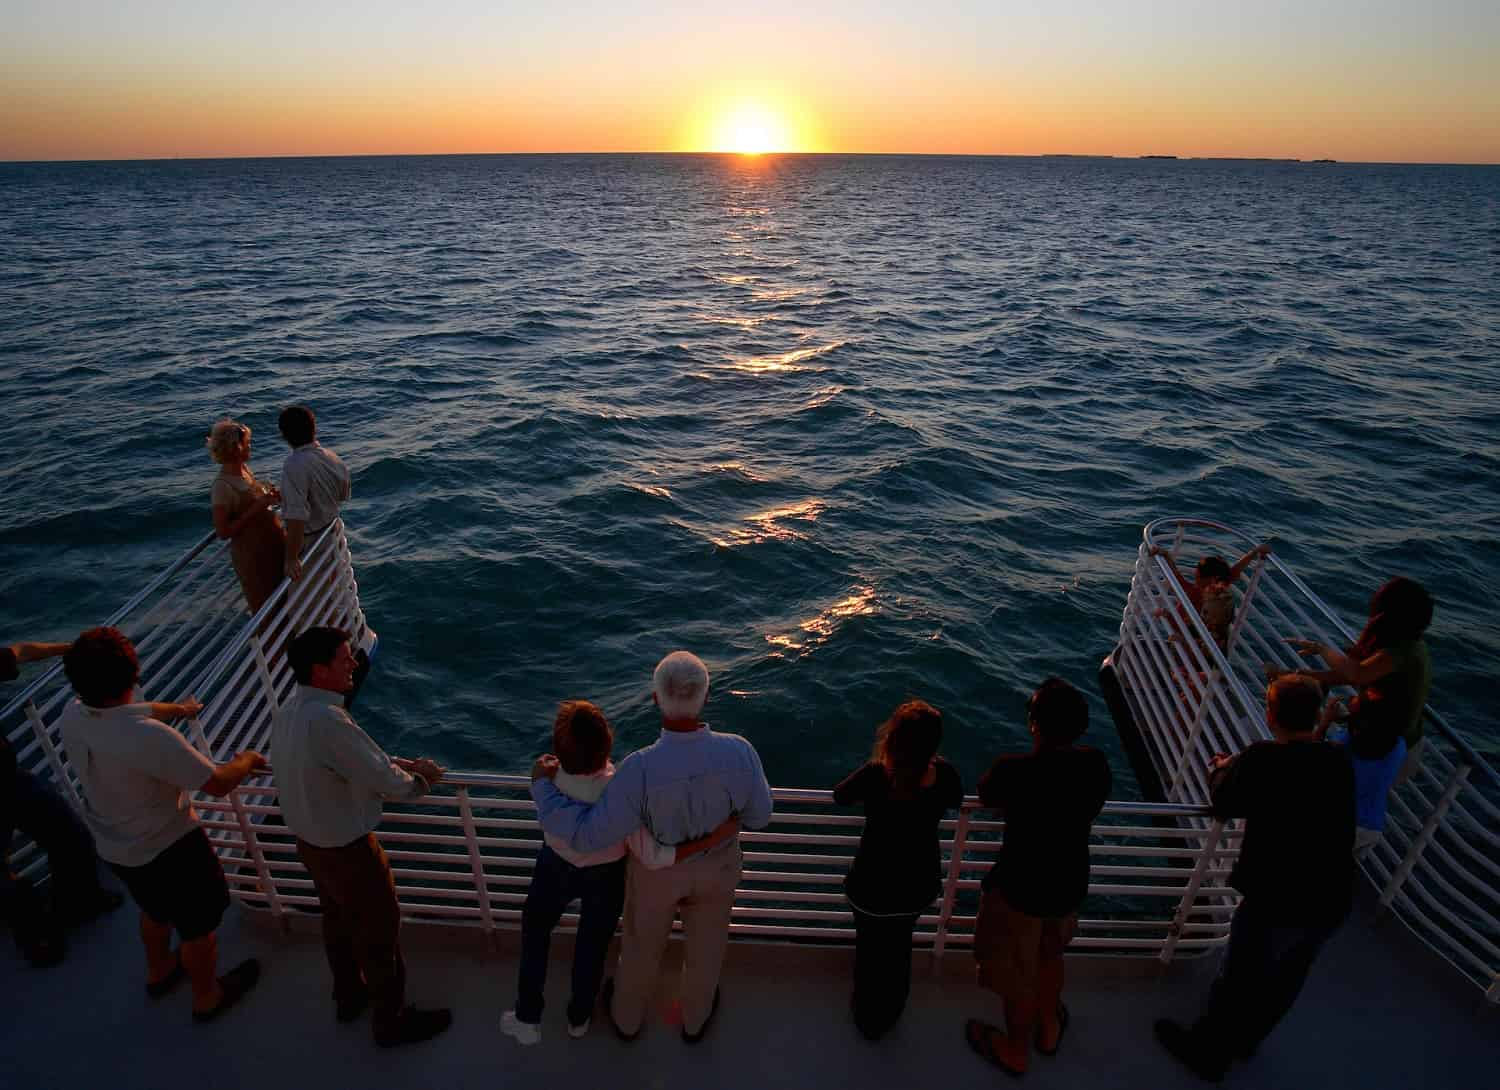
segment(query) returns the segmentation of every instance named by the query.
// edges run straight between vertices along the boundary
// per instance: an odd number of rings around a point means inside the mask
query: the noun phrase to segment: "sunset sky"
[[[262,1],[257,3],[0,0],[0,160],[554,151],[758,151],[1265,156],[1390,161],[1500,162],[1500,4],[1493,0],[1094,0],[746,3],[405,2]]]

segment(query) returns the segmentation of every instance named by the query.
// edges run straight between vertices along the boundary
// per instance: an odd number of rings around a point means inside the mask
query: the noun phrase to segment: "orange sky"
[[[427,3],[113,4],[26,0],[0,46],[0,159],[547,151],[712,150],[750,139],[742,117],[753,116],[772,150],[1023,154],[1046,153],[1230,155],[1397,161],[1500,162],[1500,4],[1451,0],[1421,5],[1349,0],[1323,3],[1061,0],[1040,4],[944,2],[898,5],[766,3],[751,13],[725,17],[700,4],[534,5]]]

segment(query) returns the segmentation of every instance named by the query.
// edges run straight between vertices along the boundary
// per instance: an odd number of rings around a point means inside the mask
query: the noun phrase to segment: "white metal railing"
[[[185,729],[195,744],[221,761],[242,748],[265,748],[272,716],[294,687],[281,647],[289,635],[313,623],[338,623],[367,640],[347,543],[337,523],[310,546],[299,584],[284,583],[254,617],[248,617],[225,548],[207,536],[108,620],[132,636],[142,660],[141,699],[178,700],[194,694],[207,706]],[[1233,896],[1223,883],[1237,850],[1232,835],[1222,844],[1201,807],[1110,803],[1092,831],[1093,893],[1077,946],[1170,957],[1223,943]],[[525,778],[456,772],[429,797],[409,805],[391,805],[379,834],[393,863],[406,915],[495,930],[517,927],[540,836]],[[777,789],[777,812],[769,829],[742,834],[747,869],[733,913],[733,933],[767,940],[843,942],[853,938],[852,920],[840,888],[858,842],[863,818],[835,807],[827,791]],[[201,796],[195,801],[240,902],[279,917],[317,903],[277,809],[275,787],[262,775],[220,800]],[[944,877],[941,900],[919,921],[916,943],[936,953],[971,944],[979,883],[1000,845],[1004,822],[986,818],[973,799],[941,828]],[[77,786],[57,736],[56,721],[70,694],[56,666],[27,686],[0,715],[26,767],[50,773],[76,798]],[[28,846],[16,856],[23,870],[35,873],[44,861]]]
[[[1238,531],[1206,520],[1171,518],[1149,523],[1138,555],[1114,661],[1120,683],[1169,801],[1201,803],[1207,800],[1207,761],[1214,752],[1234,752],[1269,735],[1265,726],[1265,666],[1292,667],[1304,664],[1287,641],[1293,636],[1349,647],[1358,636],[1274,554],[1251,564],[1225,650],[1216,644],[1163,559],[1151,554],[1152,545],[1171,550],[1184,572],[1202,555],[1218,554],[1231,562],[1258,542]],[[1430,707],[1425,710],[1426,747],[1420,772],[1391,793],[1388,827],[1381,841],[1360,863],[1386,905],[1428,945],[1500,1003],[1500,804],[1500,774]]]
[[[295,684],[280,648],[291,635],[312,624],[333,623],[343,626],[363,645],[373,641],[361,610],[348,545],[341,522],[336,520],[310,543],[304,553],[304,575],[298,583],[285,580],[252,618],[249,614],[226,547],[211,533],[196,543],[103,623],[122,629],[133,641],[142,667],[137,699],[175,702],[194,696],[206,704],[199,722],[189,726],[193,742],[219,759],[265,740],[274,710]],[[73,695],[56,661],[0,710],[0,726],[13,745],[20,767],[48,777],[78,806],[78,787],[63,750],[56,721]],[[46,861],[28,840],[13,845],[11,867],[23,875],[38,876]]]
[[[1198,952],[1224,942],[1234,901],[1224,882],[1238,852],[1238,835],[1213,822],[1208,836],[1182,819],[1208,820],[1201,807],[1141,803],[1109,803],[1091,833],[1092,885],[1075,948],[1156,955],[1166,962],[1182,952]],[[405,918],[466,925],[490,932],[517,929],[541,835],[525,777],[454,772],[422,801],[389,805],[377,835],[391,861]],[[855,936],[841,886],[858,843],[863,817],[837,808],[828,790],[774,789],[775,813],[768,829],[741,833],[746,868],[732,913],[732,936],[798,942],[847,942]],[[243,904],[277,915],[318,905],[312,882],[296,856],[294,839],[281,823],[271,778],[261,777],[222,800],[198,800],[202,822],[219,838],[229,880]],[[919,919],[914,943],[939,955],[949,948],[971,946],[979,886],[1003,839],[1003,821],[986,818],[972,797],[957,816],[943,823],[940,838],[945,879],[942,898]],[[576,925],[576,916],[564,915],[563,927]]]
[[[1219,524],[1176,519],[1151,523],[1137,561],[1116,658],[1120,680],[1162,778],[1172,786],[1169,804],[1110,803],[1092,832],[1093,883],[1077,946],[1171,957],[1223,943],[1235,895],[1223,885],[1239,843],[1204,811],[1206,758],[1264,737],[1263,661],[1294,664],[1286,635],[1349,643],[1354,634],[1274,556],[1252,568],[1225,652],[1214,643],[1167,568],[1146,546],[1236,553],[1254,542]],[[109,619],[135,640],[143,664],[142,699],[179,700],[195,694],[207,707],[187,728],[193,741],[218,759],[265,742],[272,716],[294,687],[281,647],[290,635],[314,623],[337,623],[370,644],[343,526],[336,522],[309,547],[302,581],[283,586],[249,619],[224,546],[206,536]],[[1387,838],[1363,862],[1386,904],[1432,947],[1500,1000],[1496,889],[1500,887],[1500,776],[1429,709],[1429,743],[1423,773],[1396,791]],[[516,927],[539,837],[525,779],[465,772],[416,804],[391,807],[380,835],[391,856],[405,913],[493,930]],[[858,840],[861,817],[836,809],[828,792],[779,788],[772,827],[743,835],[747,869],[732,917],[735,934],[784,941],[847,941],[853,934],[840,886]],[[241,902],[281,915],[316,903],[278,814],[273,785],[260,777],[221,800],[199,799],[198,804]],[[972,943],[976,890],[1003,837],[1003,822],[985,817],[973,799],[943,829],[944,880],[940,902],[918,924],[917,943],[938,953]],[[0,714],[0,726],[15,743],[23,767],[49,773],[76,798],[77,787],[57,736],[56,719],[69,695],[56,665],[32,682]],[[43,862],[29,845],[12,856],[23,872],[37,873]]]

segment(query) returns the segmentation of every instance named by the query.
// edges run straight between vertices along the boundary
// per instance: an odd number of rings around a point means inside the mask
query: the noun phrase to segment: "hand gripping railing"
[[[517,929],[541,836],[525,777],[454,772],[421,801],[389,805],[377,834],[392,864],[403,915],[410,920],[475,926],[488,934]],[[1226,940],[1234,894],[1223,884],[1238,845],[1203,835],[1193,823],[1208,819],[1200,806],[1108,803],[1091,835],[1092,883],[1075,946],[1080,949],[1154,955],[1167,962],[1182,951],[1201,952]],[[775,812],[769,828],[740,834],[746,866],[731,916],[731,935],[765,941],[845,943],[853,939],[852,917],[841,890],[864,819],[835,807],[830,791],[774,788]],[[318,905],[314,886],[296,856],[295,840],[279,819],[274,785],[263,776],[224,799],[199,799],[195,804],[218,840],[230,883],[243,904],[281,914]],[[937,909],[919,917],[914,944],[939,956],[952,946],[971,947],[980,880],[1000,846],[1003,823],[983,818],[977,799],[970,798],[956,819],[943,822],[944,883]],[[576,916],[565,915],[563,926],[576,926]]]
[[[1220,523],[1173,517],[1146,526],[1121,627],[1115,665],[1155,767],[1174,801],[1206,801],[1206,762],[1213,751],[1233,752],[1265,736],[1265,667],[1290,668],[1305,664],[1286,641],[1293,636],[1347,648],[1357,635],[1274,554],[1253,565],[1223,650],[1215,643],[1165,562],[1149,552],[1153,545],[1173,550],[1184,568],[1200,555],[1216,553],[1231,561],[1257,541]],[[1427,741],[1420,772],[1391,793],[1388,824],[1382,841],[1360,860],[1379,893],[1379,898],[1428,945],[1500,1002],[1500,833],[1500,774],[1431,708],[1424,709]]]

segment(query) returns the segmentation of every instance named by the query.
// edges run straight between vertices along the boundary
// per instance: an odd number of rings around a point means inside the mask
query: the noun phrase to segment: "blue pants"
[[[1218,1060],[1249,1056],[1282,1019],[1294,1003],[1321,948],[1342,921],[1315,923],[1290,922],[1267,917],[1248,896],[1238,907],[1232,919],[1230,937],[1218,975],[1211,988],[1207,1008],[1193,1029],[1205,1051]]]
[[[538,856],[522,917],[522,948],[515,1013],[518,1021],[534,1024],[541,1022],[551,934],[569,903],[576,899],[582,901],[572,968],[572,994],[567,1013],[570,1025],[582,1025],[590,1019],[604,971],[605,957],[623,911],[625,897],[626,859],[590,867],[575,866],[544,845]]]
[[[17,828],[37,843],[47,854],[52,883],[54,910],[52,923],[68,923],[72,915],[93,905],[101,890],[93,837],[84,822],[51,784],[27,771],[18,770],[8,792],[0,795],[0,912],[11,918],[25,910],[26,890],[9,875],[8,855],[13,833]]]

